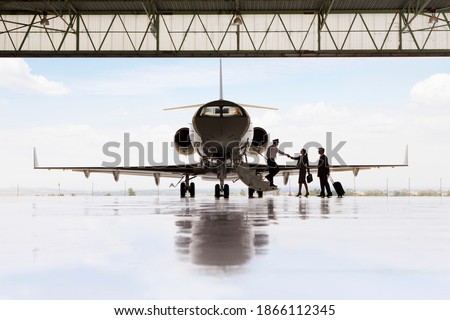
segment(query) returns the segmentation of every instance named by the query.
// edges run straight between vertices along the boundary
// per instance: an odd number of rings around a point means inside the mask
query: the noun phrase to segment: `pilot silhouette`
[[[280,171],[278,166],[275,160],[278,153],[290,157],[290,155],[285,153],[278,149],[279,141],[279,139],[274,139],[272,145],[268,148],[266,153],[267,163],[269,171],[269,175],[266,175],[266,179],[270,182],[270,186],[274,187],[278,186],[274,185],[273,180],[274,176]]]

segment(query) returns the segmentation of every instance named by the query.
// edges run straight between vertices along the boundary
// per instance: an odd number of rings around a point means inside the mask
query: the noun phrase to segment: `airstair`
[[[264,181],[262,176],[256,173],[256,170],[251,168],[246,164],[241,164],[236,167],[236,172],[242,182],[246,184],[250,188],[256,191],[273,191],[278,189],[276,187],[272,187],[268,181]]]

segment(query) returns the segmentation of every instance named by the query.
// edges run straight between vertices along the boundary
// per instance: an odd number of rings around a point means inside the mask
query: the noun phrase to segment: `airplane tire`
[[[195,183],[191,182],[193,183],[190,183],[189,192],[191,198],[194,198],[195,196]]]
[[[249,187],[248,190],[248,196],[249,198],[253,198],[254,196],[254,194],[255,190]]]
[[[215,186],[215,198],[219,199],[220,197],[220,186],[221,185],[217,184]]]
[[[224,198],[227,199],[229,198],[229,186],[230,185],[226,184],[224,186]]]
[[[263,198],[263,191],[257,191],[258,197],[259,198]]]
[[[180,198],[185,198],[186,192],[186,185],[184,182],[180,184]]]

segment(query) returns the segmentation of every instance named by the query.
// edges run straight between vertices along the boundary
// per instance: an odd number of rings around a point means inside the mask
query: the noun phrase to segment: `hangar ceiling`
[[[260,56],[281,57],[414,56],[450,56],[450,0],[299,0],[295,1],[261,0],[144,0],[113,1],[57,0],[31,1],[0,1],[0,56],[43,57],[118,57],[122,56],[133,57],[227,57]]]

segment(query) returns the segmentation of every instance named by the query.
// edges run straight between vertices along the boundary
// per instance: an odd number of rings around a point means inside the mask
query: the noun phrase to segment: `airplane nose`
[[[205,154],[213,156],[223,156],[235,147],[238,147],[242,138],[246,133],[248,129],[247,123],[243,121],[234,121],[229,123],[209,123],[197,124],[197,131],[201,138]]]

